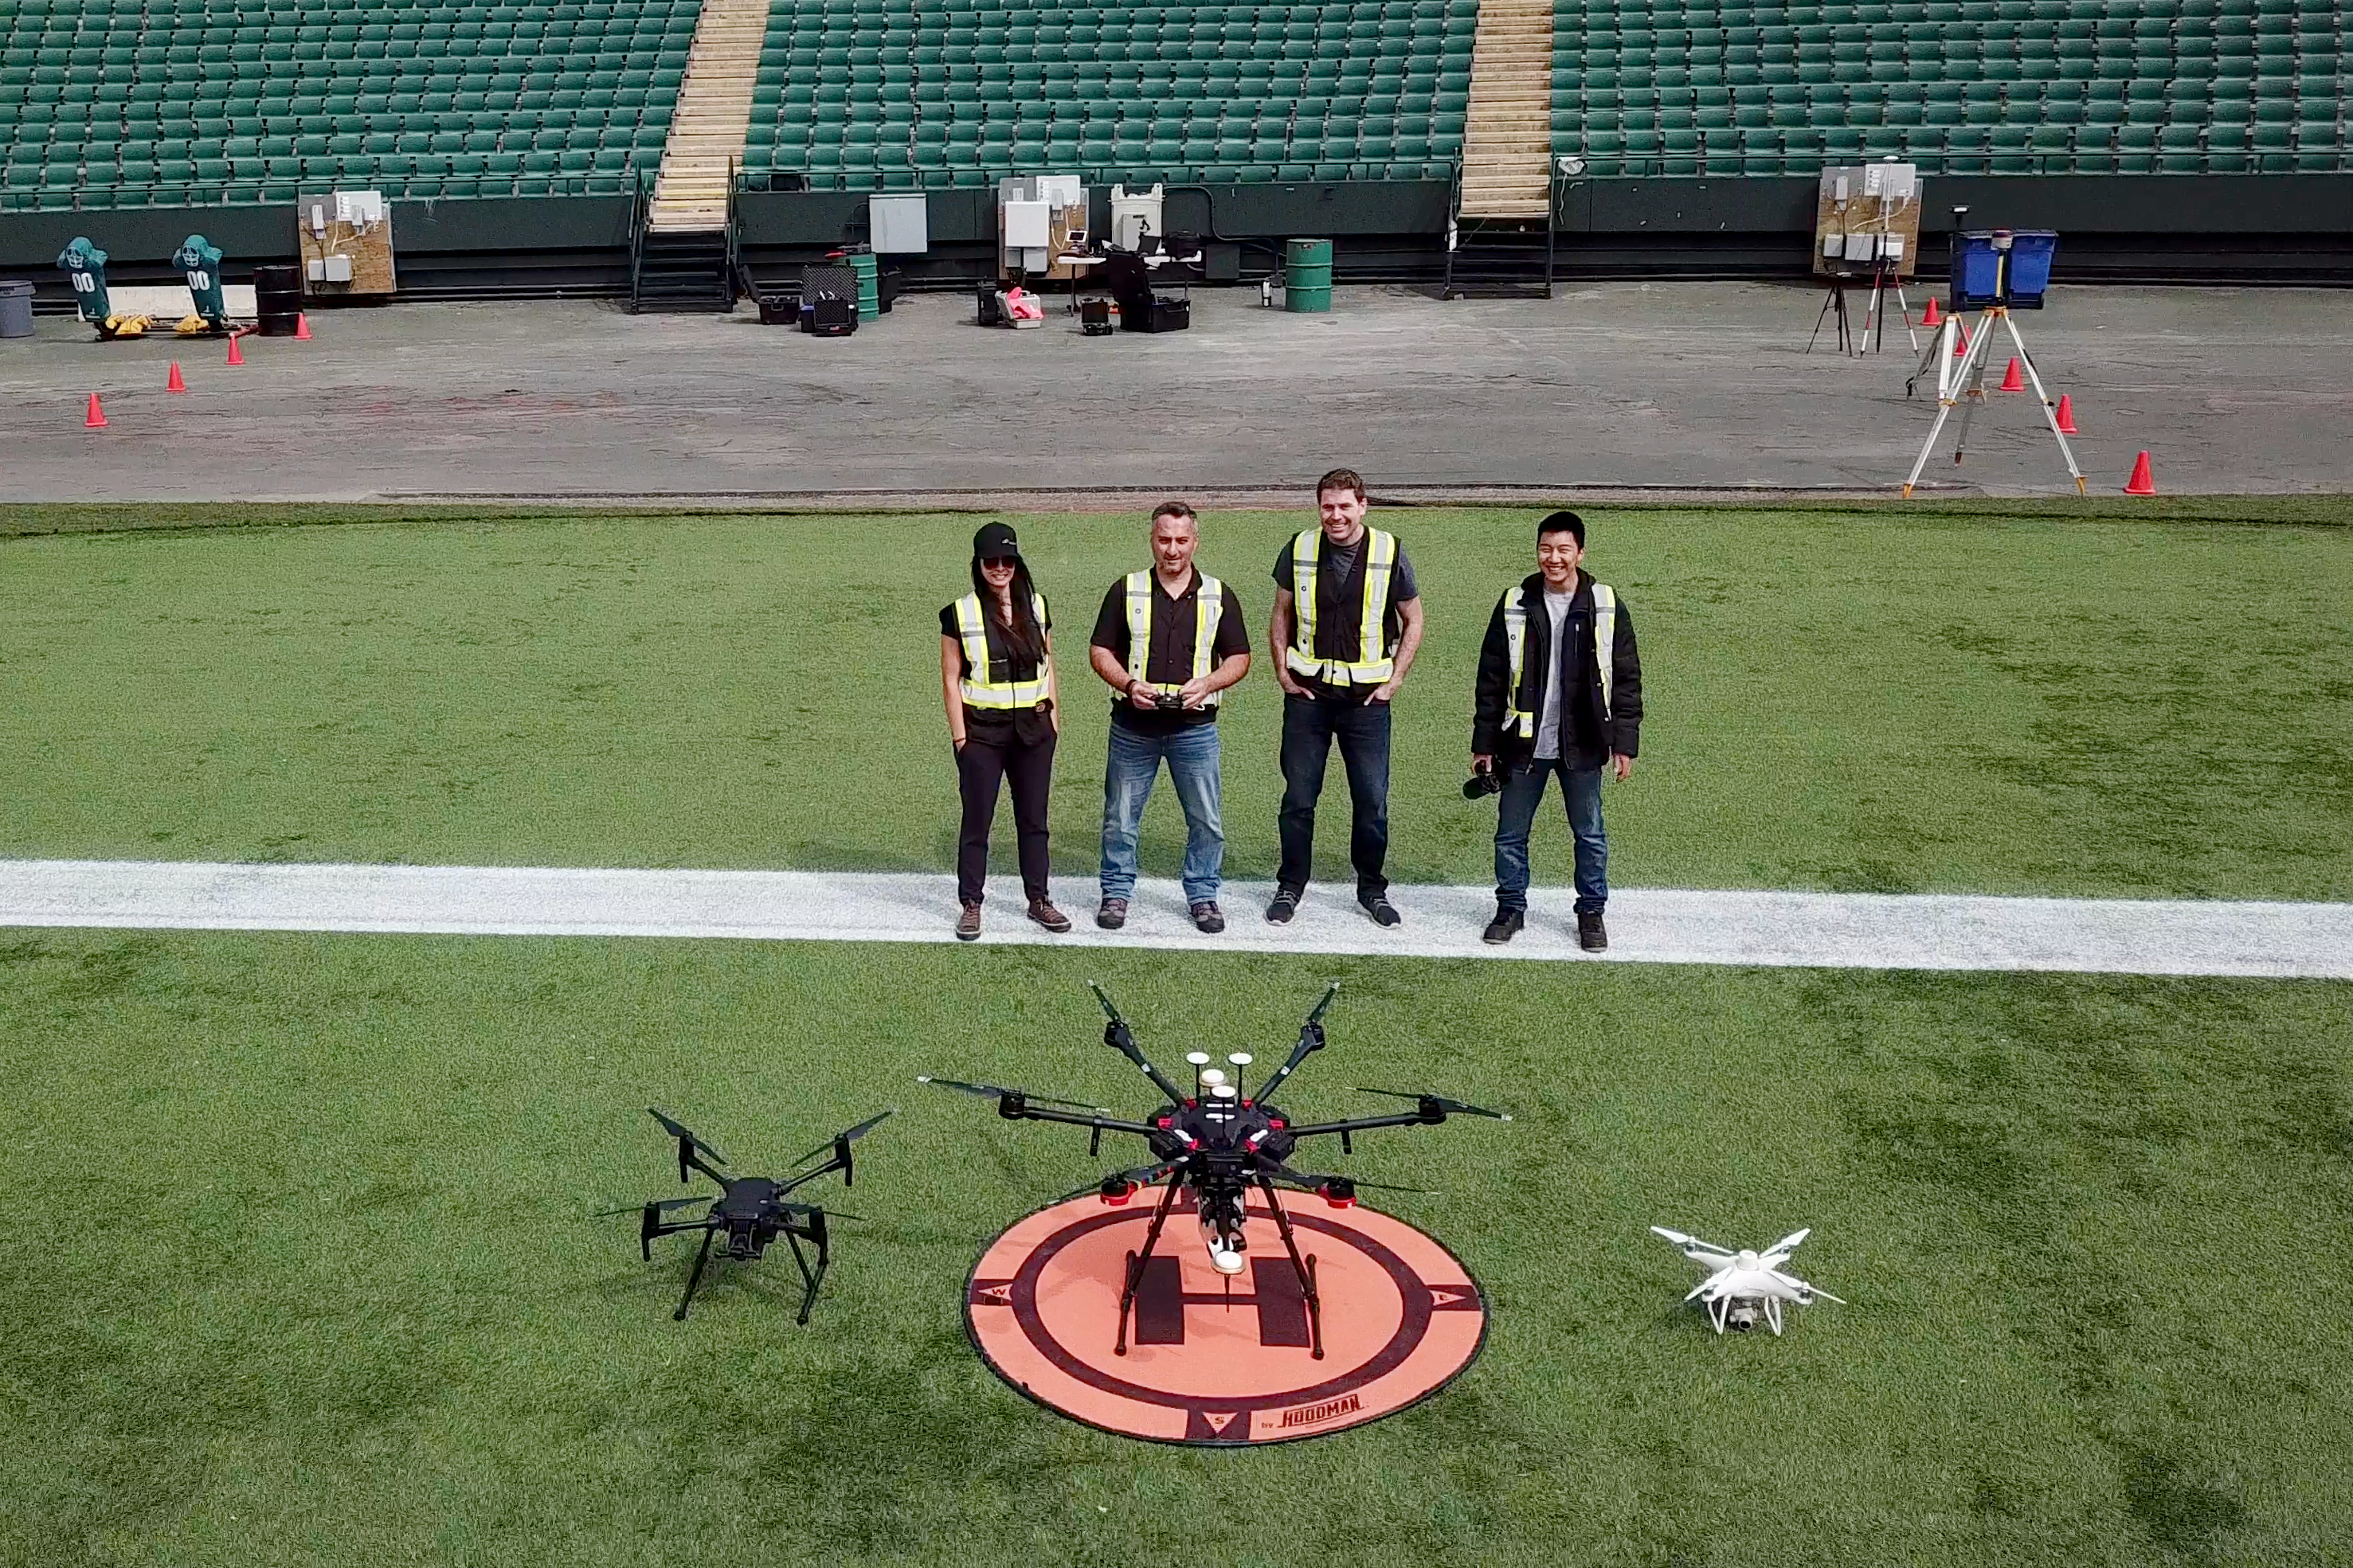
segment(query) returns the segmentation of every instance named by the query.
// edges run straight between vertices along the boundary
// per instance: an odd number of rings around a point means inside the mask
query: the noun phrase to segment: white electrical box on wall
[[[1050,245],[1050,205],[1042,201],[1011,201],[1004,204],[1003,246],[1007,249],[1044,249]]]
[[[877,254],[921,255],[928,250],[928,197],[919,194],[875,195],[870,197],[870,232],[872,250]]]

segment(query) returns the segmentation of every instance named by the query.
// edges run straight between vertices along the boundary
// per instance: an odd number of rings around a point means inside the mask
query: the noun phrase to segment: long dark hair
[[[1013,615],[1011,633],[1031,653],[1042,657],[1044,647],[1043,630],[1038,622],[1035,610],[1035,588],[1025,559],[1016,554],[1013,579],[1009,588]],[[984,622],[995,619],[995,592],[982,575],[980,557],[976,552],[970,563],[970,577],[981,605]]]

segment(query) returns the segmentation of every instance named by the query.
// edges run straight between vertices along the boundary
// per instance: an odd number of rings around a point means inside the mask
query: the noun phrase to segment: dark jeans
[[[983,902],[990,834],[1001,779],[1009,783],[1014,810],[1019,867],[1026,895],[1032,900],[1049,897],[1049,804],[1055,737],[1050,732],[1042,740],[1028,744],[1010,735],[995,742],[972,736],[956,754],[963,809],[957,864],[959,902],[975,905]]]
[[[1316,811],[1332,742],[1336,739],[1349,784],[1352,810],[1351,856],[1360,897],[1384,893],[1388,885],[1384,868],[1388,841],[1387,805],[1392,714],[1388,704],[1285,695],[1280,759],[1285,787],[1279,816],[1280,861],[1277,877],[1281,885],[1300,889],[1310,882]]]
[[[1584,767],[1573,761],[1550,759],[1542,761],[1523,760],[1514,764],[1500,798],[1494,855],[1498,909],[1525,910],[1530,880],[1529,839],[1534,818],[1550,778],[1558,774],[1574,843],[1575,910],[1579,913],[1601,913],[1607,902],[1607,850],[1601,807],[1602,772],[1599,766]]]

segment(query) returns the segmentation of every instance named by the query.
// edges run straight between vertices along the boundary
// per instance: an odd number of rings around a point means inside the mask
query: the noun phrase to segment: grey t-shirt
[[[1534,754],[1537,760],[1549,761],[1561,756],[1562,689],[1563,683],[1558,678],[1564,625],[1575,597],[1575,590],[1564,594],[1546,588],[1544,596],[1550,623],[1553,668],[1546,677],[1543,709],[1539,721]]]

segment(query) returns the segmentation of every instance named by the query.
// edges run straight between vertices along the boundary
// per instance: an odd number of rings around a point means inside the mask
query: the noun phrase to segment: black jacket
[[[1639,656],[1630,614],[1622,595],[1618,600],[1613,637],[1611,697],[1605,706],[1592,647],[1592,577],[1581,570],[1563,632],[1570,638],[1573,689],[1567,692],[1563,713],[1563,751],[1569,750],[1578,733],[1599,738],[1606,752],[1638,756],[1642,705]],[[1533,754],[1534,742],[1509,728],[1510,656],[1502,603],[1492,613],[1476,674],[1472,752],[1523,757]],[[1526,615],[1521,683],[1522,709],[1542,715],[1546,684],[1554,668],[1550,618],[1544,603],[1544,582],[1540,573],[1525,578],[1517,592]]]

